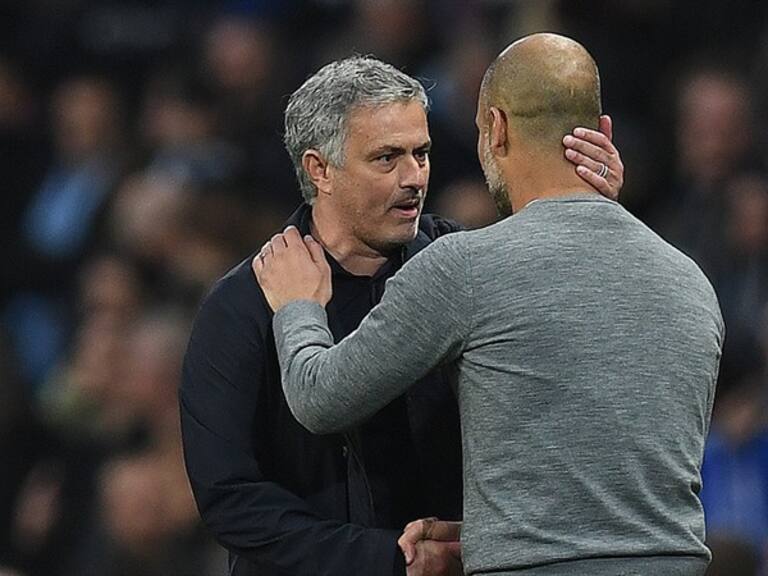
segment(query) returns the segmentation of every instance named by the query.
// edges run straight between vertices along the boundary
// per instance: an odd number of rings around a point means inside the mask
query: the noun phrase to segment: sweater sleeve
[[[383,298],[352,334],[334,346],[325,311],[319,304],[307,301],[295,301],[281,308],[274,317],[274,329],[285,395],[294,416],[313,433],[328,433],[346,429],[366,419],[405,391],[408,387],[438,364],[456,359],[465,347],[471,325],[472,307],[469,258],[464,247],[464,233],[456,233],[436,241],[408,262],[387,283]]]

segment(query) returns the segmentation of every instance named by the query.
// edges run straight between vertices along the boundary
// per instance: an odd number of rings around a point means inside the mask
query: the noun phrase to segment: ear
[[[307,149],[302,156],[302,165],[310,180],[315,186],[319,193],[330,194],[331,184],[329,170],[329,164],[319,151],[312,149]]]
[[[506,156],[508,149],[507,117],[504,111],[492,105],[489,109],[489,139],[490,149],[493,154],[497,156]]]

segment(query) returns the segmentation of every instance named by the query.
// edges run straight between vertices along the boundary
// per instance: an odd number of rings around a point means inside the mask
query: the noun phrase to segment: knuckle
[[[579,139],[574,142],[572,148],[575,150],[580,151],[584,151],[589,145],[587,141]]]
[[[596,162],[605,162],[605,155],[602,149],[598,147],[592,147],[587,153],[588,157],[592,160]]]

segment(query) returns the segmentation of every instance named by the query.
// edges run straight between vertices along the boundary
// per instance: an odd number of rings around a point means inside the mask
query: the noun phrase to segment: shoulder
[[[251,262],[255,253],[232,268],[213,285],[201,303],[195,323],[196,327],[202,324],[210,329],[222,328],[233,323],[238,326],[255,326],[262,328],[269,325],[272,315],[263,293],[256,280],[251,268]]]
[[[224,275],[215,282],[203,300],[203,306],[209,302],[215,302],[225,300],[234,303],[240,303],[249,302],[254,298],[261,296],[261,291],[255,278],[251,268],[251,262],[255,253],[243,260],[231,269]]]
[[[652,232],[656,240],[661,247],[660,251],[664,254],[670,273],[674,273],[681,284],[698,293],[703,302],[707,302],[714,307],[718,307],[718,298],[709,277],[693,257]]]
[[[687,301],[696,303],[697,307],[706,309],[714,319],[722,338],[725,327],[720,309],[718,297],[710,279],[698,263],[690,256],[661,236],[639,219],[631,214],[627,217],[632,219],[639,234],[634,234],[635,248],[636,252],[640,252],[644,255],[640,261],[650,269],[655,270],[657,275],[667,278],[669,285],[674,286],[674,291]]]
[[[427,236],[430,240],[434,240],[444,235],[463,230],[465,228],[456,221],[434,214],[422,214],[419,224],[419,230]]]
[[[467,253],[470,246],[466,243],[471,232],[459,230],[449,234],[443,235],[433,240],[404,264],[402,270],[404,274],[410,277],[410,281],[426,285],[438,285],[444,287],[456,281],[463,279],[467,272],[466,268],[469,257]]]
[[[415,238],[405,246],[403,255],[405,260],[409,260],[421,252],[432,243],[439,238],[452,235],[456,232],[463,230],[462,226],[454,221],[432,214],[424,214],[420,217],[418,230]]]

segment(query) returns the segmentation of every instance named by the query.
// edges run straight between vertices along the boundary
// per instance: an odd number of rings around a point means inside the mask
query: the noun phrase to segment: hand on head
[[[607,115],[601,115],[599,125],[599,131],[581,127],[575,128],[572,134],[567,135],[562,139],[565,147],[565,157],[576,166],[576,170],[580,177],[595,188],[603,195],[613,200],[617,200],[624,181],[624,167],[618,151],[612,142],[613,134],[611,117]]]
[[[447,575],[463,575],[460,538],[461,522],[441,521],[433,517],[414,521],[408,524],[398,542],[406,561],[408,576]]]
[[[330,268],[321,245],[309,235],[302,238],[295,226],[289,226],[280,234],[276,234],[262,248],[252,262],[252,268],[270,306],[275,312],[291,301],[300,300],[311,300],[325,306],[332,296]]]

